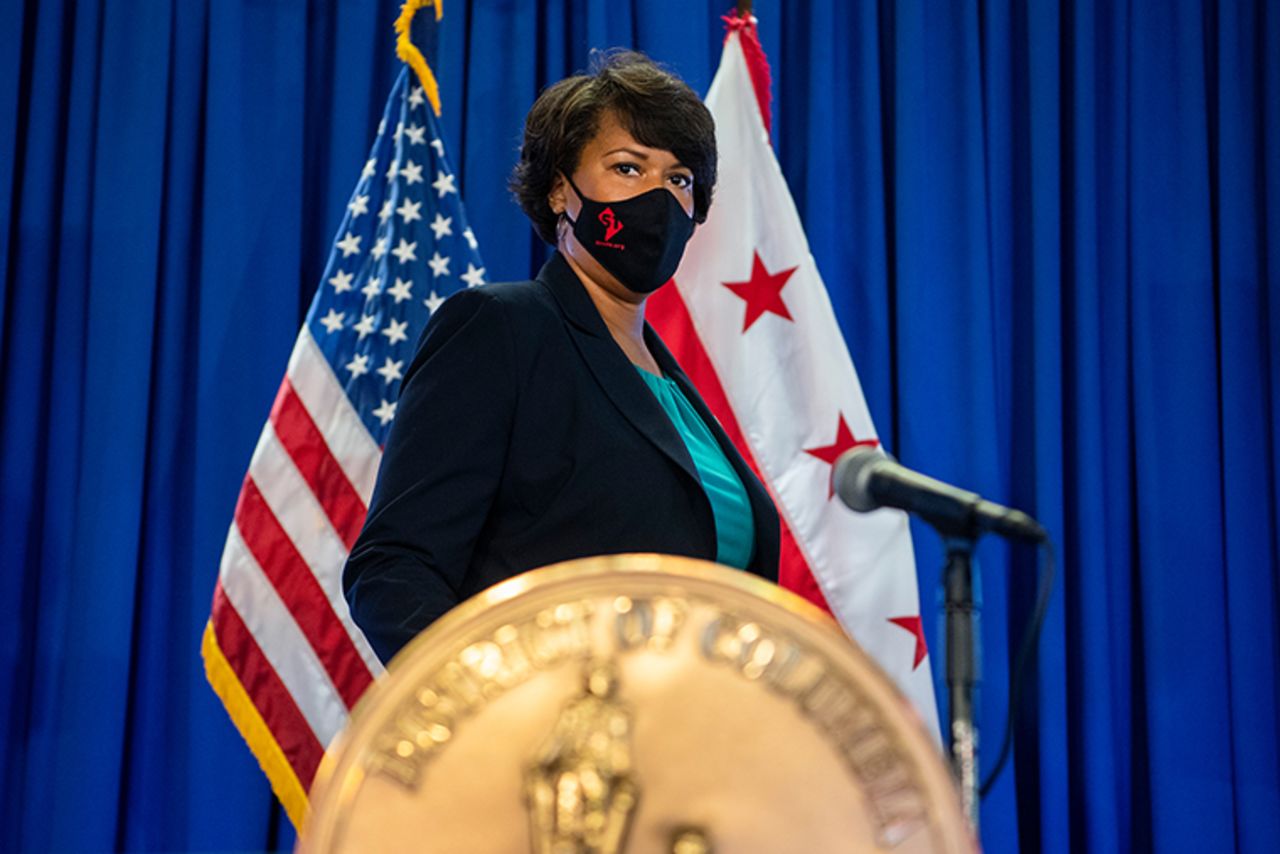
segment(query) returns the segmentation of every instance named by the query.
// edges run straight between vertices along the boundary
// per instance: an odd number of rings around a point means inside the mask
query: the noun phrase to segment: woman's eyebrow
[[[606,157],[616,153],[626,153],[642,160],[647,160],[651,159],[650,154],[644,151],[626,146],[622,146],[605,152],[602,156]],[[670,168],[677,169],[692,170],[681,162],[677,160]]]
[[[637,149],[624,146],[605,152],[605,156],[620,152],[628,153],[640,159],[649,159],[650,155],[646,152]]]

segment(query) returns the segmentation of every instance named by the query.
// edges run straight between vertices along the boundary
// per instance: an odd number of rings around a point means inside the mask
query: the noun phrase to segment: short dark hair
[[[615,50],[593,53],[590,73],[569,77],[543,90],[527,115],[520,158],[510,178],[509,187],[541,238],[554,246],[558,216],[550,207],[548,197],[558,173],[570,175],[577,169],[583,148],[597,134],[603,113],[608,112],[642,145],[671,151],[693,174],[694,221],[705,222],[716,179],[717,159],[713,119],[703,102],[685,82],[637,51]]]

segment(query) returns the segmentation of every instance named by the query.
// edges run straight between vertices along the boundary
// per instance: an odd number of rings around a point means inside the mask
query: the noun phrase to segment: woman
[[[709,112],[688,86],[637,53],[607,55],[593,74],[569,78],[547,89],[532,107],[511,188],[540,235],[559,250],[531,282],[493,284],[457,293],[434,313],[406,378],[367,519],[343,575],[353,617],[384,662],[450,607],[498,582],[532,568],[568,559],[608,553],[657,552],[718,560],[776,581],[779,536],[778,519],[771,501],[658,337],[644,322],[645,299],[672,276],[696,223],[705,221],[716,172],[714,126]]]

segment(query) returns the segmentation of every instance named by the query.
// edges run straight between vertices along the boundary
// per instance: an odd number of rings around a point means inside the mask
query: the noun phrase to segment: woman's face
[[[692,171],[686,167],[668,150],[641,145],[618,121],[612,113],[605,113],[601,118],[599,132],[583,147],[573,181],[586,197],[602,203],[623,201],[657,188],[664,188],[673,194],[687,215],[693,217],[694,205]],[[557,247],[594,282],[621,299],[642,303],[645,296],[631,291],[608,272],[579,243],[566,221],[561,220]],[[557,177],[547,201],[556,214],[567,212],[574,221],[578,219],[582,203],[563,176]]]
[[[672,192],[688,215],[692,217],[694,208],[692,172],[669,151],[639,144],[610,111],[601,116],[599,132],[583,147],[576,172],[572,175],[574,183],[589,197],[600,202],[613,202],[627,199],[662,186]],[[581,203],[562,177],[557,177],[549,200],[553,210],[559,213],[566,210],[576,220]]]

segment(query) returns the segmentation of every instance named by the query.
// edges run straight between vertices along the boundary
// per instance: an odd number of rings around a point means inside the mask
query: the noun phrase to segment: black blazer
[[[656,552],[715,560],[717,542],[712,509],[683,440],[631,362],[617,345],[576,274],[557,253],[533,281],[487,285],[453,294],[432,316],[406,376],[366,522],[345,566],[344,589],[355,621],[384,662],[449,608],[490,586],[529,569],[568,559],[611,553]],[[776,582],[780,521],[771,500],[658,336],[646,324],[645,341],[663,371],[676,381],[709,427],[748,490],[757,539],[749,571]]]

